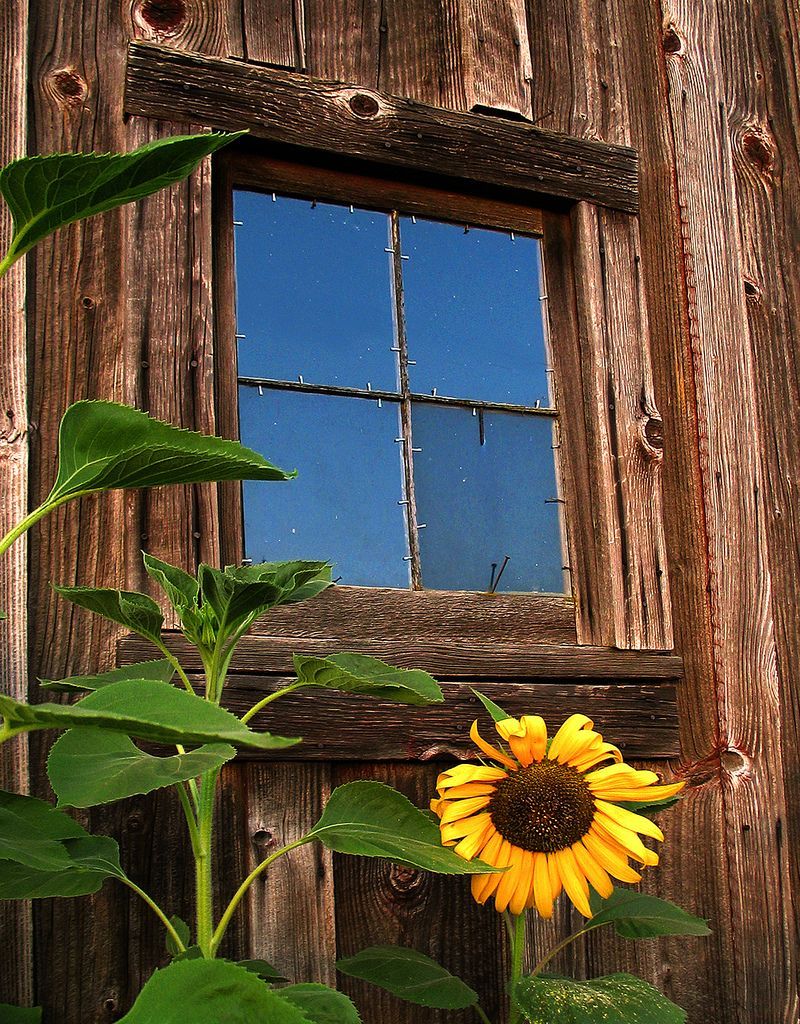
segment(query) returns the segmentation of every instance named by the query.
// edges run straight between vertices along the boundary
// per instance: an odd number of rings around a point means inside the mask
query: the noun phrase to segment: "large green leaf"
[[[17,862],[37,870],[60,870],[71,865],[70,857],[63,845],[62,840],[70,838],[79,838],[88,834],[75,821],[43,801],[27,796],[0,792],[0,860]]]
[[[65,729],[88,726],[114,730],[136,738],[161,743],[191,745],[209,743],[224,743],[260,749],[286,748],[301,741],[296,738],[287,738],[251,730],[231,713],[216,705],[169,684],[153,680],[126,680],[109,685],[89,694],[74,705],[45,704],[29,705],[20,703],[7,696],[0,695],[0,711],[9,727],[18,732],[45,729]]]
[[[163,615],[159,606],[152,598],[141,593],[104,588],[96,588],[81,586],[69,587],[54,585],[54,590],[61,596],[81,607],[100,615],[109,620],[122,625],[152,641],[160,643],[163,623]]]
[[[449,849],[441,845],[440,832],[435,822],[398,792],[385,784],[371,781],[356,781],[337,788],[332,794],[321,817],[309,834],[334,851],[347,854],[385,858],[401,864],[445,874],[473,874],[490,872],[496,869],[477,861],[466,861]]]
[[[293,659],[298,681],[303,684],[370,696],[380,699],[414,705],[425,705],[443,702],[444,698],[441,690],[434,678],[424,671],[392,667],[375,658],[356,653],[340,653],[324,657],[294,655]]]
[[[230,1024],[314,1024],[303,1012],[268,986],[253,973],[225,960],[192,959],[176,961],[153,974],[140,993],[130,1011],[120,1020],[120,1024]]]
[[[352,957],[337,961],[337,969],[344,974],[363,980],[386,990],[401,999],[421,1006],[452,1010],[463,1009],[477,1004],[478,996],[476,992],[429,957],[413,949],[388,946],[364,949]]]
[[[237,961],[238,965],[255,974],[269,983],[282,982],[288,980],[272,965],[265,960],[258,959],[254,960],[247,960]]]
[[[69,406],[61,422],[59,438],[59,468],[55,484],[45,504],[54,505],[75,496],[107,489],[152,487],[158,485],[247,479],[268,480],[286,480],[295,475],[279,469],[255,452],[235,442],[178,428],[130,407],[107,401],[81,401]]]
[[[593,891],[590,896],[591,908],[594,915],[591,920],[592,927],[607,924],[613,924],[617,933],[624,937],[634,939],[673,935],[690,935],[703,936],[711,933],[705,920],[691,914],[669,901],[624,888],[616,888],[606,900]]]
[[[0,190],[13,216],[14,235],[5,262],[9,264],[18,259],[39,241],[57,229],[70,223],[142,198],[187,177],[205,157],[236,138],[240,133],[213,133],[205,135],[177,136],[147,144],[129,153],[93,154],[58,154],[20,158],[0,170]]]
[[[85,838],[65,839],[62,844],[69,857],[69,864],[61,869],[37,870],[29,865],[8,861],[0,861],[0,899],[20,899],[81,896],[97,892],[107,877],[125,878],[119,862],[119,853],[117,844],[111,837],[86,835]]]
[[[18,1007],[7,1004],[0,1004],[0,1024],[41,1024],[42,1016],[42,1009],[39,1007],[28,1008]]]
[[[529,1024],[685,1024],[686,1013],[643,980],[629,974],[620,973],[587,981],[580,981],[548,975],[521,979],[515,991],[516,1000]]]
[[[221,766],[235,756],[237,750],[228,744],[209,744],[187,753],[158,757],[139,749],[127,735],[104,728],[74,728],[63,734],[52,747],[47,764],[48,775],[59,805],[87,808],[137,795],[141,795],[199,776],[204,772]]]
[[[167,659],[159,659],[117,668],[92,676],[75,676],[59,680],[40,680],[41,688],[48,691],[76,693],[96,690],[116,682],[131,679],[153,679],[170,683],[176,670]]]
[[[278,990],[280,996],[300,1010],[311,1024],[362,1024],[360,1015],[351,1000],[344,994],[321,984],[313,983],[304,983],[284,987]]]
[[[145,568],[149,575],[159,584],[166,594],[172,606],[176,609],[195,608],[198,603],[199,585],[196,579],[182,569],[161,560],[147,553],[143,553],[143,560]]]

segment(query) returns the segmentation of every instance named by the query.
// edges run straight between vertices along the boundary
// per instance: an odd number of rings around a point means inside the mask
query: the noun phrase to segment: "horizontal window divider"
[[[238,377],[238,383],[243,386],[254,387],[375,400],[379,399],[400,403],[406,396],[413,402],[480,410],[521,414],[554,418],[558,415],[557,409],[550,407],[539,407],[472,399],[412,392],[405,396],[399,392],[375,389],[365,389],[336,385],[326,385],[249,376]]]
[[[674,654],[561,644],[501,643],[471,644],[467,642],[403,639],[356,641],[331,637],[273,636],[252,632],[239,643],[231,665],[231,672],[256,677],[293,671],[292,653],[324,657],[338,651],[355,651],[376,657],[402,667],[421,668],[440,678],[498,679],[510,677],[519,680],[573,680],[620,685],[630,681],[676,681],[683,676],[683,660]],[[120,664],[130,664],[156,657],[155,649],[149,642],[132,635],[118,641],[118,660]],[[200,671],[202,667],[197,653],[179,631],[164,631],[164,641],[189,671]]]

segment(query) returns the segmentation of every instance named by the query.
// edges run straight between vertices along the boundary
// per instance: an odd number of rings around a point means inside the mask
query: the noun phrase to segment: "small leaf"
[[[86,835],[86,838],[66,839],[62,844],[69,856],[69,865],[61,870],[38,871],[28,865],[5,861],[0,862],[0,899],[21,899],[82,896],[97,892],[108,877],[125,878],[119,862],[119,850],[116,842],[111,837]]]
[[[53,505],[79,495],[117,488],[139,488],[170,484],[249,479],[266,480],[286,480],[295,475],[279,469],[255,452],[235,442],[178,428],[128,406],[106,401],[81,401],[69,406],[61,422],[59,437],[59,469],[55,484],[44,504]]]
[[[617,934],[630,939],[655,937],[667,935],[692,935],[703,936],[711,933],[706,921],[689,913],[673,903],[650,895],[623,888],[616,888],[608,898],[604,899],[592,890],[590,897],[591,908],[594,915],[591,920],[591,927],[613,923]]]
[[[267,962],[263,960],[246,960],[238,961],[238,965],[251,972],[269,983],[278,982],[283,982],[287,980],[277,969]]]
[[[277,749],[295,745],[301,740],[252,731],[228,711],[195,695],[156,680],[127,680],[111,684],[91,693],[74,705],[45,704],[27,705],[0,694],[0,713],[14,730],[65,729],[88,726],[114,730],[133,737],[158,743],[191,745],[209,743],[225,743],[259,749]]]
[[[178,567],[169,564],[147,553],[143,553],[143,561],[147,572],[163,589],[172,607],[179,611],[197,607],[199,591],[199,586],[195,578]]]
[[[336,962],[337,969],[343,974],[363,980],[386,990],[401,999],[422,1006],[448,1010],[464,1009],[477,1004],[478,996],[476,992],[429,957],[413,949],[387,946],[364,949],[354,956]]]
[[[52,747],[47,764],[48,775],[59,805],[87,808],[137,795],[141,795],[199,776],[204,772],[221,766],[236,755],[235,748],[227,744],[208,744],[190,752],[164,757],[158,757],[140,750],[127,735],[106,729],[89,727],[71,729],[63,734]]]
[[[362,1024],[360,1015],[351,1000],[344,994],[321,984],[305,983],[284,987],[278,990],[281,996],[300,1010],[311,1024]]]
[[[167,659],[160,659],[118,668],[93,676],[75,676],[60,680],[40,680],[41,689],[57,692],[83,692],[96,690],[115,682],[131,679],[153,679],[169,683],[172,679],[176,670]]]
[[[58,870],[71,865],[70,858],[61,841],[67,838],[78,838],[87,834],[75,821],[44,802],[31,797],[8,793],[0,792],[0,860],[17,862],[37,870]]]
[[[473,693],[481,702],[485,709],[496,723],[507,719],[511,716],[490,699],[475,689],[471,688]]]
[[[172,915],[169,919],[171,924],[175,930],[184,946],[184,950],[180,950],[174,940],[171,934],[167,932],[166,939],[166,947],[167,951],[173,958],[184,955],[188,949],[191,937],[191,933],[189,925],[181,918],[177,915]]]
[[[679,803],[682,798],[681,796],[672,796],[659,799],[651,800],[647,802],[627,801],[613,801],[616,805],[625,809],[650,817]]]
[[[120,1020],[120,1024],[247,1024],[313,1024],[301,1011],[270,988],[253,973],[228,961],[203,959],[178,960],[154,973],[142,989],[131,1010]]]
[[[334,851],[346,854],[385,858],[402,864],[444,874],[473,874],[493,872],[494,868],[475,860],[467,861],[441,845],[439,828],[430,818],[394,789],[381,783],[369,781],[356,781],[337,788],[332,794],[320,819],[309,834]]]
[[[14,1006],[7,1004],[0,1004],[0,1024],[41,1024],[42,1018],[42,1011],[41,1007],[26,1008]]]
[[[152,598],[141,593],[103,588],[94,588],[81,586],[69,587],[53,585],[53,589],[61,596],[81,607],[100,615],[109,620],[122,625],[156,643],[161,643],[161,631],[164,619],[160,608]]]
[[[548,975],[524,978],[520,981],[515,991],[516,1000],[529,1024],[635,1024],[685,1024],[686,1013],[643,980],[629,974],[620,973],[586,981],[575,981],[571,979]]]
[[[422,670],[412,670],[392,667],[375,658],[355,653],[341,653],[323,657],[294,655],[293,660],[298,679],[304,685],[322,687],[351,693],[368,695],[375,698],[413,705],[425,705],[443,702],[444,698],[440,688],[432,676]]]
[[[0,170],[0,191],[9,206],[13,219],[14,233],[6,261],[13,262],[53,231],[70,223],[142,198],[183,179],[193,172],[203,158],[227,144],[242,133],[213,133],[203,135],[177,136],[149,143],[129,153],[93,154],[58,154],[20,158]]]

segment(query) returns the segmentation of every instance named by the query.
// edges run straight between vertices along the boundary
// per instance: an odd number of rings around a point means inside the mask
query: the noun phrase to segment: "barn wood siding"
[[[634,966],[690,1010],[691,1023],[792,1024],[797,1020],[796,941],[798,787],[800,546],[797,507],[800,399],[795,332],[798,319],[798,23],[792,7],[774,0],[606,0],[499,1],[323,0],[114,4],[30,0],[28,150],[125,148],[186,126],[122,118],[125,53],[132,38],[221,57],[242,57],[458,110],[494,108],[576,136],[635,146],[641,155],[639,220],[605,225],[619,245],[638,255],[651,341],[637,372],[645,387],[644,409],[664,419],[663,504],[676,648],[685,666],[678,692],[683,756],[674,769],[690,780],[689,796],[663,823],[668,839],[661,867],[646,876],[646,887],[711,918],[712,938],[630,945],[602,934],[564,958],[560,966],[595,973]],[[67,229],[39,249],[28,265],[29,319],[30,496],[36,502],[50,489],[58,418],[71,400],[94,396],[132,401],[182,425],[214,429],[209,173],[206,166],[189,182],[134,207]],[[48,581],[141,585],[140,546],[190,566],[218,555],[216,493],[211,487],[107,496],[61,510],[29,537],[29,679],[91,668],[112,661],[115,632],[53,597]],[[334,948],[349,954],[361,943],[403,940],[436,954],[480,988],[501,989],[503,950],[497,917],[464,899],[464,885],[353,860],[316,858],[272,878],[275,896],[290,894],[316,924],[288,966],[330,980]],[[116,1020],[164,952],[150,913],[109,884],[94,899],[37,904],[33,992],[54,1022]],[[315,813],[309,802],[356,774],[388,779],[423,802],[434,769],[414,765],[281,767],[288,801],[275,803],[269,764],[230,765],[224,774],[220,857],[230,879]],[[128,870],[172,906],[191,899],[176,808],[165,794],[86,814],[92,827],[121,836]],[[20,294],[22,267],[1,292],[5,389],[17,428],[23,428]],[[270,954],[260,889],[230,935],[230,953]],[[24,506],[24,438],[15,434],[2,449],[4,512]],[[379,994],[354,987],[366,1024],[441,1021],[441,1013],[398,1010]],[[2,53],[25,54],[22,2],[0,17]],[[24,999],[31,974],[5,964],[0,1001]],[[4,85],[22,123],[24,115],[21,62],[6,60]],[[564,905],[553,922],[532,925],[534,946],[565,934],[571,911]],[[10,948],[26,950],[25,912],[5,910]],[[24,560],[22,547],[3,582],[3,605],[11,611]],[[594,643],[621,635],[614,608],[597,621]],[[17,690],[25,685],[19,646],[7,664]],[[42,744],[35,741],[33,789],[42,794]],[[4,135],[3,158],[27,146],[20,133]],[[122,548],[107,541],[124,521]],[[597,220],[581,228],[599,240]]]

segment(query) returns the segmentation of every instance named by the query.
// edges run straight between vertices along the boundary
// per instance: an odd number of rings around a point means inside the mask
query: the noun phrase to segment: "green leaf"
[[[362,1024],[358,1011],[350,999],[344,994],[321,984],[313,983],[304,983],[285,987],[278,990],[281,996],[300,1010],[311,1024]]]
[[[169,919],[171,924],[175,930],[184,946],[183,950],[179,949],[170,933],[166,933],[166,948],[171,957],[177,957],[185,954],[189,946],[191,938],[191,932],[190,927],[182,918],[177,915],[172,915]]]
[[[163,589],[171,604],[176,610],[182,610],[188,608],[196,608],[198,604],[199,586],[195,578],[178,567],[169,564],[147,553],[143,553],[143,560],[146,571]]]
[[[351,693],[368,695],[380,699],[413,705],[425,705],[443,702],[444,698],[441,690],[434,678],[424,671],[396,668],[388,665],[377,659],[356,653],[341,653],[323,657],[294,655],[293,660],[298,679],[304,685],[322,687]]]
[[[278,982],[283,982],[287,980],[278,970],[266,961],[265,960],[246,960],[238,961],[238,965],[251,972],[269,983]]]
[[[56,154],[21,158],[0,169],[0,192],[8,205],[13,218],[14,234],[5,261],[8,265],[18,259],[35,244],[57,229],[70,223],[142,198],[183,179],[195,170],[202,159],[230,142],[242,133],[213,133],[204,135],[176,136],[147,144],[129,153],[93,154]]]
[[[26,1008],[14,1006],[7,1004],[0,1004],[0,1024],[41,1024],[42,1016],[42,1011],[41,1007]]]
[[[62,735],[53,746],[48,758],[47,769],[51,785],[58,798],[58,805],[87,808],[137,795],[141,795],[199,776],[204,772],[221,766],[236,755],[236,749],[228,744],[209,744],[187,753],[158,757],[140,750],[127,735],[101,728],[73,728]]]
[[[172,679],[176,670],[167,659],[160,659],[118,668],[93,676],[75,676],[60,680],[40,680],[41,689],[57,692],[69,692],[73,693],[97,690],[112,683],[130,679],[153,679],[169,683]]]
[[[64,839],[81,837],[88,834],[72,819],[45,802],[29,797],[0,791],[0,860],[17,862],[37,870],[58,870],[71,865],[70,857],[62,843]]]
[[[645,981],[629,974],[619,973],[587,981],[579,981],[550,975],[522,978],[515,991],[515,997],[529,1024],[685,1024],[686,1013]]]
[[[590,895],[591,908],[594,915],[591,920],[591,927],[613,923],[617,934],[630,939],[655,937],[667,935],[707,935],[711,933],[706,921],[687,912],[672,902],[624,888],[616,888],[606,900],[593,891]]]
[[[120,1024],[247,1024],[313,1024],[300,1010],[271,989],[253,973],[225,960],[194,959],[177,961],[154,973],[143,988],[130,1011],[120,1020]]]
[[[507,719],[511,716],[490,699],[475,689],[471,688],[473,693],[481,702],[485,709],[496,723]]]
[[[71,587],[53,585],[53,589],[61,596],[81,607],[100,615],[109,620],[122,625],[156,643],[161,643],[161,631],[164,619],[160,608],[152,598],[141,593],[103,588],[94,588],[81,586]]]
[[[44,504],[51,506],[76,496],[108,489],[150,487],[159,485],[247,479],[268,480],[286,480],[296,475],[279,469],[258,454],[236,442],[177,428],[130,407],[107,401],[81,401],[69,406],[61,422],[59,438],[59,469],[55,484]]]
[[[666,798],[651,800],[647,802],[627,801],[613,801],[616,805],[633,812],[643,814],[650,817],[679,803],[682,798],[679,796],[666,797]]]
[[[91,836],[87,834],[85,838],[65,839],[62,844],[69,857],[69,864],[64,868],[45,871],[37,870],[30,866],[8,861],[0,861],[0,899],[21,899],[80,896],[97,892],[108,877],[125,878],[119,862],[119,850],[116,842],[108,836]]]
[[[491,872],[495,869],[476,860],[466,861],[441,844],[439,828],[432,820],[398,792],[385,784],[369,781],[356,781],[337,788],[332,794],[321,817],[309,834],[334,851],[354,855],[386,858],[397,863],[445,874],[474,874]]]
[[[413,949],[388,946],[364,949],[352,957],[337,961],[337,969],[343,974],[363,980],[386,990],[401,999],[421,1006],[452,1010],[468,1008],[477,1004],[478,996],[476,992],[429,957]]]
[[[20,732],[41,729],[65,729],[88,726],[114,730],[136,738],[159,743],[191,745],[209,743],[225,743],[259,749],[274,749],[292,746],[300,742],[298,738],[287,738],[251,730],[228,711],[195,695],[156,680],[127,680],[111,684],[88,695],[74,705],[45,704],[29,705],[20,703],[0,694],[0,712],[14,731]]]

